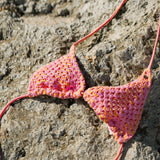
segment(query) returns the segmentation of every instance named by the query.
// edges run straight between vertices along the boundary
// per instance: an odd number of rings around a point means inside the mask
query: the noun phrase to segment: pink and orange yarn
[[[83,76],[76,61],[75,52],[75,46],[73,45],[70,50],[69,54],[66,55],[46,65],[35,72],[32,76],[29,85],[29,89],[28,93],[29,97],[34,97],[40,95],[49,95],[53,97],[57,97],[63,99],[72,98],[76,99],[82,96],[84,92],[85,86],[85,81]]]
[[[112,87],[106,86],[100,86],[89,88],[89,89],[85,91],[83,96],[84,100],[88,102],[91,108],[95,109],[94,110],[101,120],[108,124],[109,127],[116,139],[119,143],[123,143],[130,139],[135,133],[140,121],[145,100],[150,89],[151,83],[151,73],[149,69],[146,69],[140,77],[134,81],[125,85],[121,86]]]

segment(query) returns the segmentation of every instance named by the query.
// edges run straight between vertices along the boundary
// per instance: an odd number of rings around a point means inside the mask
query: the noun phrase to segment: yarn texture
[[[130,83],[126,84],[126,85],[110,87],[108,86],[99,86],[90,88],[84,92],[84,94],[83,98],[89,103],[90,107],[94,109],[94,110],[101,120],[108,124],[109,127],[118,142],[121,143],[125,142],[131,138],[135,133],[140,121],[143,109],[143,106],[145,102],[147,96],[150,89],[151,83],[151,73],[150,69],[145,69],[141,76],[139,77],[135,80]]]
[[[46,65],[35,72],[32,76],[29,85],[29,92],[28,90],[29,97],[34,97],[40,95],[49,95],[53,97],[56,97],[64,99],[71,98],[77,99],[83,95],[85,87],[85,81],[83,76],[76,61],[75,52],[75,48],[74,44],[71,48],[69,53],[54,61]]]

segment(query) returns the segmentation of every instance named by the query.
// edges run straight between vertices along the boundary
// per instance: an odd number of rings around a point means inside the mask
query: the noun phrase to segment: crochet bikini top
[[[144,104],[151,85],[151,68],[155,54],[160,32],[160,19],[159,22],[159,26],[155,43],[151,59],[149,65],[139,77],[135,80],[125,85],[121,86],[100,86],[94,87],[87,89],[84,93],[85,85],[85,81],[76,61],[75,52],[75,46],[91,36],[111,21],[112,19],[123,6],[127,0],[123,0],[118,8],[117,8],[109,19],[95,30],[88,35],[73,44],[68,54],[46,65],[35,72],[31,77],[29,85],[28,94],[18,97],[12,100],[5,106],[0,115],[0,120],[7,109],[14,101],[24,98],[29,97],[34,97],[40,95],[47,95],[64,99],[71,98],[77,99],[82,96],[89,104],[94,110],[101,120],[107,123],[115,138],[121,145],[119,152],[115,160],[117,160],[121,152],[123,147],[123,143],[130,139],[135,133],[140,121]]]

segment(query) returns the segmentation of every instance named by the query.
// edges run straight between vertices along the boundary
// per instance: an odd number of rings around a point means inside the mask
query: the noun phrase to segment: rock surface
[[[112,1],[108,0],[85,0],[81,1],[77,0],[10,0],[1,0],[0,5],[0,109],[2,109],[7,103],[11,99],[21,95],[26,94],[30,77],[38,68],[58,58],[67,53],[72,43],[91,32],[109,17],[120,3],[122,0],[116,0]],[[110,133],[105,123],[99,120],[95,113],[83,99],[73,100],[63,100],[45,96],[40,96],[35,98],[18,101],[11,106],[1,120],[0,136],[1,150],[2,154],[0,159],[9,160],[41,160],[39,159],[48,160],[99,160],[112,159],[116,156],[119,146]],[[158,23],[158,8],[160,4],[160,0],[139,0],[133,1],[129,0],[126,4],[114,19],[105,27],[93,36],[76,47],[76,52],[77,60],[86,80],[86,88],[98,85],[120,85],[125,84],[133,80],[141,74],[143,70],[148,65],[154,44]],[[160,55],[160,48],[158,44],[157,52],[152,69],[153,77],[151,90],[145,104],[141,122],[135,136],[125,144],[121,160],[160,160]]]

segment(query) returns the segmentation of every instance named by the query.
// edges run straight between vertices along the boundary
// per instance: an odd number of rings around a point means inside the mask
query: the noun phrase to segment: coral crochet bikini
[[[34,97],[40,95],[47,95],[64,99],[71,98],[77,99],[82,96],[89,104],[95,111],[101,120],[108,124],[116,139],[121,145],[120,150],[115,160],[117,160],[121,152],[123,145],[123,143],[130,139],[135,133],[140,121],[144,104],[151,85],[151,68],[155,54],[159,36],[160,30],[160,19],[159,22],[159,26],[156,40],[151,60],[149,65],[147,69],[146,68],[139,78],[132,82],[122,86],[113,86],[115,87],[102,86],[94,87],[90,88],[84,92],[85,86],[85,81],[76,61],[75,52],[75,46],[91,36],[111,21],[127,0],[123,0],[120,5],[108,20],[99,27],[94,31],[88,35],[73,44],[68,54],[46,65],[35,72],[32,76],[30,81],[29,86],[28,94],[18,97],[14,99],[7,104],[2,111],[0,115],[0,120],[4,113],[10,104],[17,100],[27,97]]]

